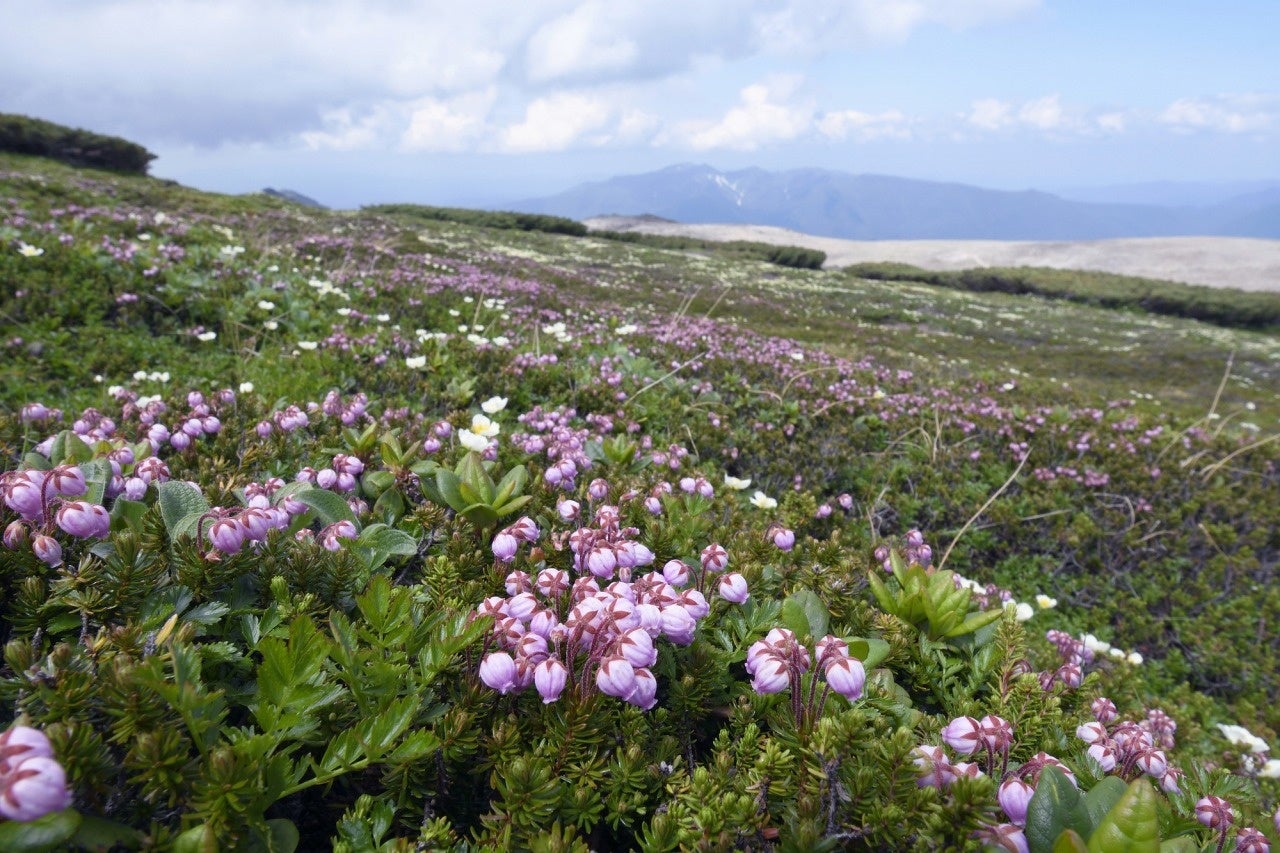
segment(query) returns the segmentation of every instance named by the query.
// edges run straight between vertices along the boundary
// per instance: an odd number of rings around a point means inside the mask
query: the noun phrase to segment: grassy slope
[[[1276,444],[1242,450],[1275,431],[1280,414],[1280,340],[1272,336],[1020,296],[970,293],[775,267],[716,255],[448,224],[405,226],[383,216],[312,211],[264,197],[233,198],[199,193],[150,179],[103,176],[25,158],[0,156],[0,217],[24,207],[30,217],[0,228],[0,321],[7,346],[0,401],[10,414],[32,398],[65,408],[106,405],[106,386],[129,382],[135,370],[171,371],[173,386],[133,383],[145,392],[254,383],[261,401],[319,399],[330,388],[361,391],[432,417],[452,416],[491,393],[511,394],[515,412],[549,401],[598,412],[619,404],[599,378],[602,356],[628,369],[625,412],[657,440],[688,442],[710,474],[729,469],[779,497],[802,535],[818,539],[804,572],[860,570],[873,537],[921,526],[941,550],[1018,466],[1006,445],[1025,439],[1034,449],[1020,480],[961,539],[948,567],[1011,587],[1020,598],[1050,590],[1062,603],[1053,623],[1073,631],[1096,630],[1150,657],[1146,685],[1211,715],[1177,683],[1185,679],[1235,704],[1236,718],[1253,726],[1280,726],[1270,620],[1280,615],[1277,591]],[[476,356],[457,344],[428,381],[404,369],[401,346],[415,328],[491,322],[536,351],[538,327],[557,318],[574,331],[578,319],[591,345],[554,370],[516,382],[502,353]],[[153,280],[165,283],[127,306],[116,299],[146,287],[141,261],[111,261],[102,246],[140,245],[138,234],[164,230],[154,219],[159,210],[181,217],[186,258]],[[299,352],[296,342],[321,340],[332,331],[334,305],[314,299],[307,281],[327,276],[352,289],[369,284],[349,307],[390,318],[348,321],[348,338],[368,333],[371,343]],[[42,258],[22,258],[12,246],[42,236],[30,228],[72,205],[97,207],[64,253],[51,244]],[[226,443],[219,458],[190,468],[192,479],[241,454],[235,475],[290,474],[300,458],[275,459]],[[1107,470],[1112,483],[1095,489],[1031,476],[1031,471],[1072,465]],[[439,267],[421,280],[444,289],[406,293],[385,284],[395,269]],[[817,502],[851,492],[857,509],[848,519],[812,521]],[[506,320],[481,306],[491,291],[519,305]],[[1106,447],[1159,429],[1132,457]],[[643,334],[611,341],[608,328],[637,323]],[[835,406],[828,384],[848,379],[851,396]],[[471,375],[476,387],[443,392],[436,385]],[[10,417],[3,426],[13,454],[20,434]],[[660,379],[671,369],[675,378],[650,388],[634,377]],[[199,343],[196,328],[217,330],[216,342]],[[380,350],[393,356],[375,369],[371,356]],[[281,328],[263,331],[268,312]],[[790,491],[797,474],[807,491]]]

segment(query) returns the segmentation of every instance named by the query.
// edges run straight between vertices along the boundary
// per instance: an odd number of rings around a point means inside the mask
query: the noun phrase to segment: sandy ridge
[[[779,227],[723,224],[686,224],[655,221],[650,218],[607,216],[584,220],[589,229],[627,231],[721,241],[742,240],[800,246],[825,251],[829,268],[865,262],[902,262],[928,269],[946,270],[996,266],[1032,266],[1100,271],[1212,286],[1280,292],[1280,240],[1220,237],[1129,238],[1086,241],[905,240],[863,241],[813,236]]]

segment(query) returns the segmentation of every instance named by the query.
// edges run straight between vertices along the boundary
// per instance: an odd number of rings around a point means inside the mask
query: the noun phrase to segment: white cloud
[[[1122,133],[1126,129],[1127,123],[1127,118],[1126,114],[1122,112],[1113,111],[1100,114],[1094,117],[1094,122],[1097,129],[1105,133]]]
[[[1047,96],[1025,103],[1019,111],[1018,118],[1021,123],[1040,130],[1055,130],[1063,127],[1065,121],[1062,107],[1059,96],[1055,94]]]
[[[1210,131],[1230,133],[1240,133],[1265,130],[1277,123],[1277,100],[1274,96],[1260,95],[1220,95],[1212,98],[1184,98],[1176,100],[1160,113],[1158,121],[1171,127],[1175,132],[1188,133],[1198,131]]]
[[[868,44],[901,43],[922,26],[939,25],[954,29],[964,29],[990,22],[1004,20],[1024,14],[1039,7],[1039,0],[793,0],[780,9],[770,8],[756,14],[757,38],[763,51],[786,54],[810,54]]]
[[[463,151],[469,149],[486,131],[486,119],[498,94],[493,86],[482,91],[470,93],[451,99],[424,98],[410,105],[407,126],[400,137],[399,145],[402,150],[449,151]]]
[[[811,107],[789,105],[786,101],[801,81],[796,77],[782,77],[769,82],[750,85],[740,90],[740,103],[727,111],[722,118],[712,124],[700,123],[687,125],[683,130],[686,143],[694,150],[729,149],[750,151],[771,143],[795,139],[811,128],[813,123],[813,111]]]
[[[636,41],[613,30],[616,19],[603,3],[587,2],[564,15],[547,22],[534,32],[527,45],[527,72],[532,81],[541,82],[578,74],[598,72],[617,72],[630,66],[637,59],[638,49]]]
[[[527,106],[522,122],[503,129],[501,136],[501,146],[504,150],[514,152],[558,151],[567,149],[589,132],[603,130],[612,117],[612,108],[603,98],[575,92],[563,92],[536,99]]]
[[[1012,107],[1009,103],[993,98],[988,98],[973,102],[966,120],[971,124],[984,130],[998,130],[1013,123]]]
[[[888,138],[907,139],[911,137],[910,120],[899,110],[891,110],[873,114],[854,110],[826,112],[817,122],[818,131],[831,139],[841,141],[851,137],[857,141],[869,141]]]

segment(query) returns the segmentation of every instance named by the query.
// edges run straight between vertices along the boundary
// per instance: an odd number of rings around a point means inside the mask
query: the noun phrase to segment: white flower
[[[1081,639],[1087,649],[1097,654],[1108,654],[1111,650],[1111,646],[1108,642],[1099,640],[1094,634],[1083,634]]]
[[[771,510],[777,507],[777,500],[768,496],[761,491],[757,490],[753,495],[751,499],[751,503],[758,508],[766,510]]]
[[[229,257],[233,257],[237,255],[245,253],[245,249],[243,246],[235,245],[221,246],[220,253]]]
[[[619,336],[628,336],[633,334],[638,331],[638,326],[631,324],[627,324],[620,326],[615,330],[615,334]]]
[[[473,433],[487,438],[497,436],[500,432],[500,426],[492,421],[486,416],[482,414],[477,414],[473,416],[471,426],[467,429]]]
[[[478,452],[483,452],[488,446],[489,440],[483,436],[468,430],[463,430],[458,433],[460,443],[468,450]]]
[[[1018,602],[1015,608],[1015,617],[1017,621],[1022,622],[1026,621],[1032,618],[1034,614],[1034,610],[1030,604],[1025,602]]]
[[[456,309],[449,309],[448,312],[449,316],[456,318],[461,316],[461,312]]]
[[[278,329],[279,325],[277,321],[273,320],[269,320],[264,322],[264,328],[269,331],[273,331]]]
[[[1257,774],[1260,778],[1271,778],[1273,779],[1280,778],[1280,759],[1269,759],[1260,769]]]
[[[217,336],[216,332],[212,331],[208,331],[196,335],[197,339],[203,342],[209,342],[215,340]]]
[[[1126,656],[1125,652],[1121,649],[1115,647],[1111,647],[1108,652],[1111,658],[1118,660],[1124,660]]]
[[[271,311],[275,309],[275,304],[268,300],[260,300],[257,304],[258,308],[264,311]]]
[[[508,402],[508,398],[498,396],[494,396],[481,403],[481,408],[486,414],[493,415],[498,413],[504,410]]]
[[[239,388],[239,392],[242,394],[252,393],[254,390],[254,384],[248,381],[240,383]]]
[[[18,250],[20,254],[26,257],[37,257],[44,254],[44,249],[30,245],[19,240],[19,246]]]
[[[390,321],[390,314],[378,314],[376,317],[376,321],[384,323]]]
[[[801,351],[793,351],[789,353],[789,357],[793,360],[798,361],[804,361],[804,353]]]
[[[146,370],[137,370],[133,375],[133,379],[139,381],[146,380],[148,375]]]
[[[1038,594],[1035,598],[1037,606],[1041,609],[1053,609],[1058,603],[1056,598],[1052,598],[1044,594]]]
[[[352,309],[344,306],[337,309],[336,308],[336,312],[339,316],[346,317],[352,313]]]
[[[1143,657],[1138,651],[1132,651],[1127,655],[1126,659],[1129,664],[1136,666],[1143,664]]]
[[[1230,724],[1218,724],[1217,726],[1225,738],[1234,745],[1248,747],[1251,752],[1256,753],[1269,752],[1269,746],[1266,741],[1258,737],[1242,726]]]
[[[750,478],[745,479],[734,477],[726,473],[724,476],[724,485],[731,490],[739,491],[744,490],[750,486],[751,482]]]
[[[318,349],[318,343],[313,341],[299,341],[297,345],[301,350],[312,351]]]
[[[420,369],[425,367],[426,363],[426,356],[415,356],[405,358],[406,367],[413,369]]]

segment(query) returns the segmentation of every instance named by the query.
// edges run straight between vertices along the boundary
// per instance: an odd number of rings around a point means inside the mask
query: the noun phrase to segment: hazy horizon
[[[1280,70],[1271,43],[1280,26],[1280,4],[1259,0],[1226,4],[1039,0],[611,0],[548,0],[535,4],[478,0],[468,4],[282,0],[160,3],[153,0],[75,0],[54,5],[0,0],[8,26],[0,35],[0,109],[132,138],[159,155],[151,173],[203,189],[243,193],[269,186],[293,189],[336,208],[395,201],[486,206],[558,192],[582,183],[694,161],[723,170],[815,168],[1051,192],[1166,181],[1214,184],[1280,180]]]

